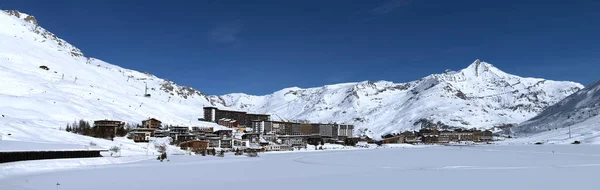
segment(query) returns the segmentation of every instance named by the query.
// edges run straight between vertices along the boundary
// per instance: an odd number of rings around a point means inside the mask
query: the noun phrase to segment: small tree
[[[111,157],[113,153],[116,154],[118,154],[120,151],[121,150],[120,147],[116,146],[114,146],[109,149],[111,152]]]
[[[220,157],[224,157],[225,155],[225,151],[223,150],[221,150],[217,156]]]

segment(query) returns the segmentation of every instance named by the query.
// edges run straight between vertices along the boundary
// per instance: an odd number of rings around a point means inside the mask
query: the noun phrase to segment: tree
[[[121,150],[120,147],[116,146],[114,146],[109,149],[111,152],[111,157],[113,153],[116,154],[118,154],[120,151]]]
[[[126,127],[118,127],[116,131],[116,135],[119,137],[123,137],[127,135],[128,131],[124,128]]]
[[[224,157],[225,155],[225,151],[223,150],[221,150],[217,156],[220,157]]]

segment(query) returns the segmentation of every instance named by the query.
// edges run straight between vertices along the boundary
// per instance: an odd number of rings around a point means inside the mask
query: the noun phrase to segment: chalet
[[[239,147],[250,147],[250,141],[247,139],[235,139],[233,140],[234,142],[234,146]]]
[[[154,137],[155,133],[155,129],[151,128],[136,128],[131,132],[134,142],[149,142],[151,137]]]
[[[225,118],[222,118],[217,121],[218,124],[229,128],[237,128],[239,127],[238,122],[237,120]]]
[[[433,144],[438,143],[438,135],[434,135],[426,134],[427,135],[422,135],[421,137],[421,141],[426,144]]]
[[[397,136],[396,136],[383,139],[382,142],[384,144],[401,144],[406,142],[405,139],[405,137],[401,135]]]
[[[424,136],[429,135],[427,136],[435,135],[439,135],[439,131],[436,129],[432,129],[424,128],[418,131],[419,135]]]
[[[223,138],[228,137],[232,137],[233,131],[231,130],[218,130],[212,133],[217,135],[218,135],[218,136]]]
[[[450,140],[448,136],[445,136],[439,135],[437,139],[437,143],[442,144],[446,144],[450,142]]]
[[[96,120],[98,121],[94,121],[94,127],[97,127],[97,132],[95,135],[95,137],[108,139],[111,140],[116,136],[116,129],[120,127],[124,127],[125,123],[121,121],[109,120]]]
[[[154,137],[161,138],[168,137],[170,136],[170,132],[167,130],[155,130],[154,133]]]
[[[292,147],[289,145],[285,145],[285,144],[283,145],[272,144],[264,146],[265,150],[268,151],[288,151],[292,150]]]
[[[190,131],[189,127],[183,126],[172,126],[168,128],[170,129],[169,130],[171,134],[189,134],[190,132]]]
[[[209,146],[211,148],[218,148],[220,147],[220,143],[221,139],[218,137],[209,137],[211,138],[206,138],[209,143],[208,147]]]
[[[404,142],[410,144],[416,144],[420,142],[419,139],[418,135],[414,132],[410,131],[407,131],[400,134],[400,135],[404,137]]]
[[[285,144],[294,147],[301,147],[305,148],[307,145],[307,139],[301,136],[281,136],[279,137],[282,141],[282,144]]]
[[[195,133],[212,133],[214,129],[213,127],[192,127],[192,132]]]
[[[162,126],[162,122],[160,120],[153,118],[149,118],[149,119],[142,121],[142,126],[143,128],[160,129]]]
[[[243,135],[242,134],[242,139],[248,140],[250,144],[251,143],[259,143],[259,138],[260,140],[259,136],[261,136],[257,133],[247,133]]]
[[[186,141],[179,144],[179,147],[183,150],[191,150],[192,152],[199,153],[208,150],[209,146],[209,142],[208,141],[198,140],[189,140],[191,141]]]
[[[231,138],[225,138],[220,140],[220,146],[218,147],[223,148],[232,148],[233,146],[233,139]]]
[[[474,139],[474,132],[469,130],[458,130],[452,131],[442,130],[444,131],[439,131],[439,135],[443,137],[448,137],[449,141],[457,142],[462,141],[473,141]]]
[[[261,135],[264,140],[266,141],[270,141],[272,142],[276,140],[277,139],[275,135],[273,134],[263,134],[265,135]]]
[[[174,138],[173,136],[172,138],[174,143],[176,144],[182,142],[193,140],[195,140],[197,139],[196,135],[190,134],[175,134]]]
[[[491,131],[487,130],[483,131],[477,131],[473,133],[473,141],[480,142],[488,142],[493,140],[493,133]]]

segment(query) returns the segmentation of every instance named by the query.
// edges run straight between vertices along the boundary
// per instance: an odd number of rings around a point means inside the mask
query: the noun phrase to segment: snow
[[[511,135],[515,136],[515,139],[510,139],[505,143],[535,143],[539,142],[551,144],[568,144],[577,141],[587,144],[600,144],[600,80],[594,83],[564,99],[552,106],[548,108],[533,118],[517,126],[510,129]]]
[[[69,144],[55,144],[41,143],[37,143],[17,141],[0,141],[0,152],[7,152],[30,151],[40,151],[73,150],[107,150],[105,149],[99,148],[95,146],[88,146]]]
[[[127,163],[131,163],[138,162],[144,160],[149,160],[155,158],[155,156],[131,156],[127,157],[104,157],[96,158],[74,159],[62,159],[42,160],[30,161],[12,162],[8,163],[0,164],[0,179],[4,178],[24,175],[41,173],[48,172],[54,172],[63,170],[67,170],[91,168],[106,165],[111,165]]]
[[[445,146],[414,148],[373,149],[344,151],[303,152],[291,154],[262,154],[256,158],[228,154],[223,158],[211,156],[170,156],[171,162],[161,162],[150,160],[112,165],[97,165],[64,170],[12,175],[0,180],[0,185],[3,189],[20,190],[54,189],[57,182],[60,190],[78,189],[101,190],[117,187],[121,189],[144,189],[151,190],[183,188],[188,189],[257,189],[264,190],[284,188],[288,190],[311,189],[384,189],[394,188],[401,189],[481,189],[494,190],[517,189],[542,189],[551,190],[574,189],[595,189],[597,185],[594,173],[598,172],[600,151],[596,146],[576,145],[517,145],[513,146],[483,146],[461,147]]]
[[[562,82],[533,78],[524,78],[506,73],[488,63],[477,60],[466,68],[459,71],[427,76],[420,80],[404,83],[395,83],[387,81],[349,83],[304,89],[298,88],[291,88],[278,91],[272,94],[261,96],[255,96],[238,93],[221,96],[216,103],[227,107],[260,113],[270,113],[274,115],[273,119],[288,120],[304,120],[323,123],[350,123],[355,124],[357,130],[364,128],[374,134],[365,134],[377,138],[386,133],[396,133],[408,130],[417,130],[421,128],[420,120],[424,119],[454,127],[487,129],[508,124],[517,124],[533,117],[548,107],[582,88],[581,84],[570,82]],[[457,94],[464,94],[463,98]]]
[[[197,121],[202,115],[202,107],[211,104],[206,96],[192,89],[176,85],[152,75],[122,68],[94,58],[84,57],[79,49],[32,22],[24,21],[28,14],[18,13],[20,18],[13,16],[15,12],[2,12],[0,14],[0,76],[0,110],[0,138],[4,140],[65,145],[85,146],[92,143],[101,148],[107,149],[113,146],[123,146],[123,155],[145,155],[147,146],[143,143],[135,143],[131,140],[121,138],[114,141],[85,137],[63,131],[67,124],[80,119],[89,121],[105,119],[120,120],[132,124],[139,124],[143,120],[153,117],[159,119],[166,125],[213,127],[217,130],[225,128],[214,123]],[[177,154],[184,153],[175,147],[169,147],[170,152]],[[151,97],[144,97],[146,84]],[[150,154],[155,153],[154,147],[150,145]],[[49,70],[39,69],[42,65],[47,66]]]

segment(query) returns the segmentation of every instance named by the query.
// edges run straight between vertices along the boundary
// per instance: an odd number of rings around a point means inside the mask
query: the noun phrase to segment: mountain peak
[[[27,22],[35,25],[38,26],[38,23],[34,16],[24,13],[21,12],[17,10],[3,10],[6,14],[17,17],[17,18],[22,19]]]
[[[492,65],[492,64],[476,59],[475,61],[466,68],[460,71],[466,75],[470,75],[475,77],[479,77],[486,74],[486,73],[490,73],[497,76],[507,74],[502,71]]]

